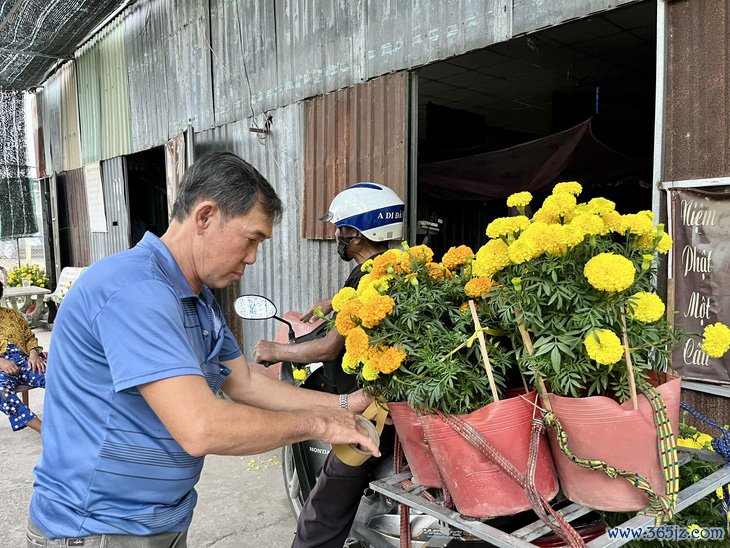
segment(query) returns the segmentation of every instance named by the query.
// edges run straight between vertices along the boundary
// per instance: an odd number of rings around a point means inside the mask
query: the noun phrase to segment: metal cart
[[[466,518],[438,503],[431,502],[418,495],[426,488],[417,484],[407,490],[400,487],[400,481],[413,479],[409,471],[370,483],[373,490],[410,507],[421,513],[429,515],[450,526],[499,547],[535,547],[530,541],[552,532],[542,521],[538,520],[515,531],[509,533],[482,521]],[[724,467],[705,478],[679,492],[676,509],[678,513],[724,485],[730,483],[730,467]],[[609,548],[621,546],[635,539],[629,538],[610,538],[607,532],[586,544],[590,548]],[[680,452],[685,456],[680,462],[687,462],[693,458],[722,463],[723,459],[714,452],[680,448]],[[614,528],[646,529],[654,524],[654,517],[638,515]],[[559,511],[569,523],[590,512],[588,508],[575,504],[571,504]]]

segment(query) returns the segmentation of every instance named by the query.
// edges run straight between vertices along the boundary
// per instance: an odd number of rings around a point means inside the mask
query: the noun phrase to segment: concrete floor
[[[232,548],[289,547],[292,541],[295,524],[283,487],[280,453],[277,451],[260,455],[236,457],[208,456],[197,488],[199,499],[188,537],[188,547],[193,548]],[[25,525],[33,482],[33,469],[41,450],[40,436],[28,428],[14,434],[6,419],[0,415],[0,492],[4,494],[0,508],[0,547],[21,548],[25,546]],[[30,391],[30,408],[42,418],[44,390]],[[50,332],[37,330],[38,339],[45,348],[49,348]]]

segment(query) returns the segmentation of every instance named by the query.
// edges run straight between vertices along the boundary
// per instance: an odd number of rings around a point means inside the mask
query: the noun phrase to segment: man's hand
[[[367,433],[357,422],[354,414],[340,409],[334,410],[327,408],[317,408],[312,410],[312,419],[315,423],[316,439],[331,444],[353,444],[377,457],[381,456],[379,449]]]
[[[373,401],[373,396],[366,393],[361,389],[348,395],[348,410],[355,414],[361,414]]]
[[[261,340],[254,346],[253,361],[259,363],[267,362],[274,363],[281,361],[281,359],[278,354],[278,348],[281,344],[271,341],[265,340]]]
[[[316,302],[310,306],[310,308],[300,316],[300,322],[309,322],[315,317],[314,312],[318,307],[321,308],[323,314],[326,315],[333,311],[332,306],[331,299],[323,299],[323,300]]]
[[[36,349],[32,349],[29,354],[28,362],[32,371],[36,373],[45,373],[46,369],[46,361],[45,356]]]
[[[4,358],[0,358],[0,370],[10,375],[14,376],[18,375],[20,371],[17,365],[13,362]]]

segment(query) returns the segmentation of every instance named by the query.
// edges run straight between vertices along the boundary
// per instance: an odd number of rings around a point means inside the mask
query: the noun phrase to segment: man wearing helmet
[[[332,201],[328,212],[320,220],[334,223],[338,255],[345,261],[356,260],[356,264],[343,286],[356,288],[363,274],[360,267],[365,261],[386,251],[389,241],[401,241],[403,234],[403,221],[404,203],[390,188],[375,183],[363,182],[354,185],[339,193]],[[363,490],[367,487],[379,459],[371,458],[359,467],[352,467],[342,462],[331,452],[300,514],[293,548],[316,547],[340,548],[344,544],[355,516]],[[261,340],[255,345],[253,359],[257,362],[266,361],[270,362],[287,361],[298,363],[329,362],[336,360],[338,366],[332,370],[335,378],[331,379],[341,396],[340,404],[345,410],[348,406],[348,393],[357,389],[355,376],[345,374],[339,364],[344,353],[345,339],[335,330],[331,330],[325,337],[294,344],[284,344]],[[391,426],[382,432],[380,449],[382,455],[392,455],[393,435]],[[317,305],[326,313],[332,312],[331,299],[316,303],[302,317],[302,322],[310,319]]]

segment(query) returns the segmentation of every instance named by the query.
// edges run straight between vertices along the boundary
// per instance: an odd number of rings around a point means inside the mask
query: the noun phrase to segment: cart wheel
[[[292,447],[288,445],[283,447],[282,452],[282,465],[284,486],[294,518],[298,519],[305,501],[302,492],[293,456]]]

